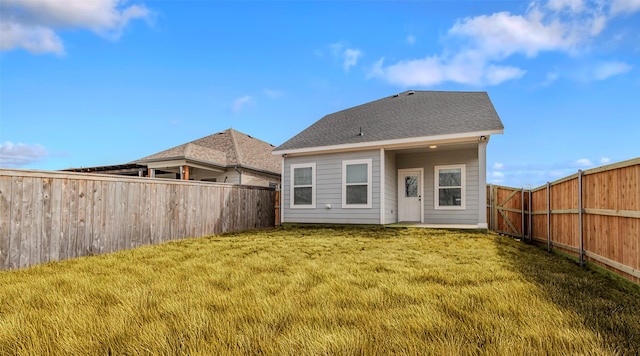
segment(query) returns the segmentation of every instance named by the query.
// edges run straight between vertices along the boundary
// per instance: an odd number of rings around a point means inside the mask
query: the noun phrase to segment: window
[[[405,181],[405,185],[404,189],[405,193],[405,197],[418,197],[418,176],[416,175],[408,175],[404,177]]]
[[[372,179],[372,159],[344,161],[342,169],[343,174],[342,203],[342,208],[371,208],[372,202],[372,187],[371,183]]]
[[[315,163],[309,163],[305,164],[291,164],[291,175],[290,208],[315,208]]]
[[[465,165],[449,165],[447,166],[435,166],[435,194],[434,196],[435,200],[434,209],[465,209]]]

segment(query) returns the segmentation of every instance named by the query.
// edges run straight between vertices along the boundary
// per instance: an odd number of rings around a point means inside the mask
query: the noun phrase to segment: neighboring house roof
[[[327,115],[300,133],[276,148],[274,152],[320,147],[386,141],[411,138],[444,136],[454,134],[483,132],[502,133],[504,127],[486,92],[417,91],[411,90]]]
[[[166,150],[140,159],[134,162],[141,164],[153,162],[176,160],[189,160],[226,168],[245,168],[277,174],[281,174],[281,160],[270,153],[275,146],[230,128],[226,130]]]

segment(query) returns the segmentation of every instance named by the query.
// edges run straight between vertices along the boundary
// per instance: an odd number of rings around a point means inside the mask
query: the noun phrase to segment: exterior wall
[[[228,169],[227,171],[220,175],[217,181],[217,182],[221,183],[240,184],[240,176],[238,172],[233,169]]]
[[[210,179],[216,178],[216,182],[221,182],[221,180],[224,180],[224,176],[225,172],[214,171],[197,168],[190,167],[190,171],[189,178],[192,180],[198,181]]]
[[[423,167],[424,171],[424,176],[423,178],[424,190],[423,202],[424,206],[424,224],[479,224],[479,214],[478,208],[479,204],[479,175],[478,152],[477,148],[472,149],[451,151],[416,153],[405,154],[397,153],[396,169],[417,168]],[[435,196],[434,166],[443,165],[452,165],[454,164],[466,164],[465,173],[466,177],[465,182],[465,210],[434,210]],[[395,173],[397,178],[397,169]],[[389,179],[388,175],[385,179]]]
[[[269,187],[271,183],[276,184],[280,184],[280,178],[278,178],[265,174],[243,170],[242,173],[242,184],[245,185],[260,186]]]
[[[228,169],[223,172],[219,172],[191,167],[189,178],[194,181],[209,180],[215,178],[217,183],[222,183],[237,184],[269,187],[271,183],[280,184],[280,178],[274,176],[246,170],[242,170],[242,176],[240,179],[240,174],[234,169]],[[169,173],[167,174],[156,174],[156,178],[163,178],[176,179],[176,173]]]
[[[370,150],[359,152],[337,153],[291,157],[284,158],[284,174],[282,178],[283,223],[311,223],[380,224],[380,150]],[[342,160],[372,159],[372,208],[342,208]],[[291,173],[291,164],[302,164],[305,163],[316,163],[315,177],[316,181],[316,203],[314,208],[291,209],[290,205]]]
[[[396,153],[387,151],[385,154],[385,198],[384,224],[396,223],[398,220],[397,208],[398,200],[397,174],[396,159]]]

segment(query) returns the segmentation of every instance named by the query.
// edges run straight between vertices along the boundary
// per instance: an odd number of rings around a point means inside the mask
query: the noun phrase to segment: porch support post
[[[189,180],[189,166],[187,165],[183,165],[181,166],[180,167],[180,176],[181,180]]]
[[[385,176],[386,172],[385,163],[385,152],[384,148],[380,148],[380,185],[379,183],[380,189],[380,208],[379,206],[380,214],[380,225],[385,225],[385,214],[386,210],[385,201]]]
[[[285,191],[290,192],[290,187],[286,184],[285,169],[285,159],[286,155],[282,155],[281,164],[281,176],[280,189],[281,193],[280,198],[280,224],[286,223],[285,222]]]
[[[488,137],[483,138],[481,137],[478,143],[478,167],[479,171],[478,188],[479,195],[478,208],[478,228],[483,229],[488,229],[486,209],[487,204],[486,201],[487,197],[486,192],[486,186],[487,182],[486,175],[486,148],[488,140]]]
[[[149,177],[151,178],[155,178],[155,170],[154,168],[150,168],[149,171]]]

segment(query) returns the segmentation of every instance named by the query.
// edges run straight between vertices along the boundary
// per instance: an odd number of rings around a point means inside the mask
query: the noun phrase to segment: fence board
[[[118,200],[116,194],[117,182],[106,182],[106,190],[107,194],[103,198],[107,200],[105,204],[106,209],[104,213],[107,225],[105,229],[105,252],[109,253],[118,250],[118,228],[117,230],[118,222],[117,218],[118,212]]]
[[[274,227],[275,191],[270,188],[239,186],[215,183],[183,182],[157,179],[117,177],[87,174],[14,170],[0,170],[0,269],[14,269],[43,262],[87,255],[111,252],[138,246],[178,239],[238,230]]]
[[[132,248],[140,246],[139,235],[140,237],[140,221],[139,217],[140,203],[140,199],[139,195],[141,187],[141,184],[136,183],[128,185],[127,210],[127,222],[129,226],[127,227],[125,232],[128,245],[126,248]]]
[[[25,267],[30,265],[31,261],[31,252],[36,253],[37,242],[40,238],[39,236],[35,237],[34,231],[34,213],[36,202],[34,198],[35,189],[34,184],[34,178],[26,177],[23,182],[22,205],[22,227],[20,239],[20,267]]]
[[[105,207],[105,203],[103,197],[104,186],[103,182],[95,181],[94,183],[92,200],[94,204],[93,209],[92,219],[91,242],[90,241],[91,254],[99,254],[103,252],[103,232],[106,226],[103,213]]]
[[[10,248],[10,231],[12,217],[11,216],[11,177],[0,176],[0,269],[8,269],[10,265],[10,260],[9,256]],[[2,238],[2,236],[6,236],[8,238]]]
[[[77,184],[77,199],[76,203],[77,209],[77,223],[75,244],[70,252],[71,257],[81,256],[83,251],[85,251],[85,243],[86,211],[86,206],[87,180],[76,180]]]
[[[99,203],[94,202],[93,197],[94,197],[95,183],[99,183],[90,180],[86,181],[85,200],[85,214],[84,237],[83,243],[84,249],[81,255],[92,255],[93,253],[92,243],[93,237],[93,224],[94,210],[96,205],[99,205]]]
[[[55,261],[60,259],[60,241],[63,235],[61,220],[63,207],[62,196],[62,179],[52,179],[51,186],[51,237],[49,251],[49,261]]]
[[[116,251],[131,248],[128,239],[129,237],[127,232],[129,223],[127,220],[128,216],[127,211],[128,203],[127,205],[128,190],[129,184],[125,184],[124,182],[116,182],[117,205],[116,212],[117,220],[116,218],[115,237],[115,241],[117,241],[117,245],[113,246],[113,251]]]
[[[77,256],[77,253],[81,247],[81,243],[83,236],[80,236],[80,227],[84,233],[84,206],[81,205],[84,203],[84,196],[81,197],[81,194],[84,194],[84,191],[80,192],[81,189],[85,190],[80,186],[83,182],[77,179],[74,179],[70,181],[71,190],[70,215],[70,221],[71,225],[68,249],[68,257],[72,258]]]
[[[51,208],[51,179],[46,178],[41,180],[42,198],[42,210],[41,215],[42,223],[38,232],[41,237],[40,258],[33,263],[46,262],[50,261],[50,253],[49,249],[51,244],[51,227],[52,223]]]

